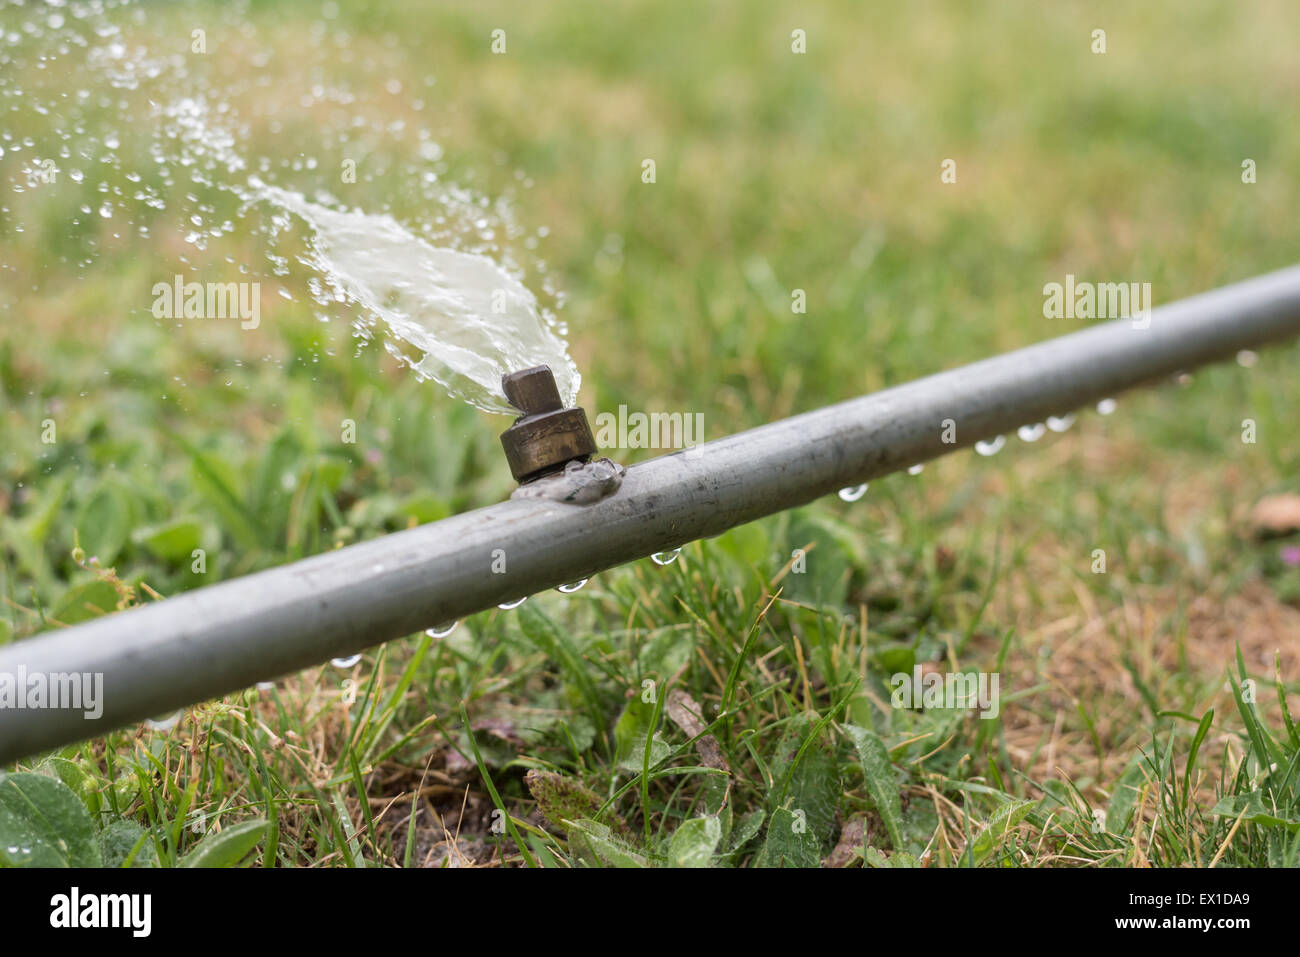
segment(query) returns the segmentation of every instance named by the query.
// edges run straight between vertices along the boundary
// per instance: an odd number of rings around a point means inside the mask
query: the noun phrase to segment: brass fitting
[[[507,400],[523,414],[500,437],[513,477],[521,484],[562,468],[570,461],[586,462],[598,450],[585,412],[581,407],[564,408],[552,372],[548,366],[543,365],[504,375],[501,383]]]

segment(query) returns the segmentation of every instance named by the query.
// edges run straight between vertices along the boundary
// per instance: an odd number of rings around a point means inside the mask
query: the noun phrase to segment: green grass
[[[418,634],[371,651],[348,672],[326,666],[188,710],[171,731],[131,728],[20,766],[42,776],[0,781],[0,837],[27,793],[54,807],[75,852],[106,863],[336,866],[865,864],[871,866],[1262,866],[1300,863],[1300,741],[1292,716],[1300,683],[1300,570],[1248,534],[1246,514],[1257,498],[1295,485],[1299,347],[1291,345],[1120,400],[1119,411],[987,459],[964,453],[873,483],[861,502],[825,501],[689,545],[671,565],[641,562],[596,576],[584,589],[470,617],[445,639]],[[519,235],[502,244],[548,303],[561,291],[587,410],[701,411],[711,438],[1082,327],[1042,317],[1042,284],[1064,278],[1151,281],[1159,303],[1300,261],[1293,43],[1300,12],[1282,3],[919,5],[864,11],[857,4],[675,3],[353,4],[339,12],[353,58],[309,41],[314,5],[254,3],[255,42],[235,44],[217,5],[152,9],[134,32],[158,48],[205,22],[224,55],[198,64],[250,120],[240,151],[270,160],[280,186],[330,188],[347,204],[428,222],[429,200],[410,183],[411,140],[368,133],[342,148],[328,119],[284,106],[278,131],[253,108],[310,84],[313,70],[357,94],[373,122],[426,125],[445,152],[438,176],[508,202],[536,252]],[[158,323],[148,314],[150,285],[192,262],[210,279],[263,255],[257,236],[242,228],[198,252],[172,237],[166,210],[139,216],[147,237],[78,214],[117,173],[152,166],[118,110],[102,107],[92,122],[124,131],[122,169],[4,197],[0,233],[0,643],[501,500],[511,488],[496,436],[508,423],[452,403],[347,327],[272,296],[259,330]],[[892,708],[888,677],[914,667],[1000,674],[1000,714]],[[13,129],[50,155],[60,119],[25,114]],[[341,188],[337,160],[365,141],[364,176]],[[392,77],[426,100],[419,114],[382,90]],[[3,140],[5,182],[30,157]],[[33,89],[54,82],[29,65],[14,74]],[[281,169],[301,153],[321,159],[318,171]],[[201,194],[221,216],[235,214],[230,197]],[[793,28],[808,30],[808,54],[789,52]],[[1108,53],[1088,52],[1094,28],[1107,29]],[[496,27],[507,29],[508,53],[488,52]],[[807,291],[808,313],[790,313],[791,290]],[[943,159],[957,160],[957,184],[939,182]],[[1258,183],[1241,183],[1242,159],[1257,161]],[[656,159],[657,182],[641,182],[642,159]],[[1244,418],[1257,421],[1257,443],[1240,441]]]

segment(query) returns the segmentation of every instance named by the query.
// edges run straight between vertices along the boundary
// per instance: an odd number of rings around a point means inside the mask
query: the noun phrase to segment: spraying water
[[[79,269],[95,269],[104,251],[132,240],[181,252],[176,257],[185,269],[223,282],[269,279],[284,300],[308,303],[323,321],[345,316],[358,340],[381,339],[391,354],[453,397],[490,412],[512,411],[499,389],[502,374],[535,365],[550,365],[565,403],[574,404],[581,381],[553,309],[564,305],[538,259],[527,270],[515,261],[516,245],[532,251],[545,230],[529,237],[515,224],[509,204],[445,182],[443,151],[419,119],[436,80],[428,75],[424,89],[404,89],[384,55],[357,56],[328,2],[291,63],[274,57],[274,43],[262,44],[237,4],[218,12],[205,5],[201,19],[186,3],[148,10],[121,0],[26,6],[0,0],[0,105],[7,107],[9,128],[0,131],[0,177],[19,201],[12,207],[0,199],[0,230],[10,241],[49,222],[48,203],[80,194],[65,227],[86,233],[84,256],[67,262]],[[124,303],[122,320],[142,321],[149,302]],[[323,117],[296,137],[288,128],[313,109]],[[190,34],[191,21],[204,23],[189,45],[175,43],[178,22]],[[146,253],[164,282],[173,278],[162,254]],[[6,254],[0,267],[19,275],[31,266]],[[370,208],[348,207],[353,182]],[[405,205],[399,215],[381,198],[395,191]],[[550,304],[541,302],[524,281],[538,281]],[[279,153],[258,155],[258,143]],[[351,164],[353,178],[338,175]]]
[[[254,176],[249,183],[255,195],[303,219],[314,233],[306,260],[323,278],[333,293],[362,308],[360,323],[381,322],[390,334],[420,352],[412,367],[420,376],[435,380],[452,395],[487,411],[510,413],[512,409],[500,392],[500,380],[506,373],[541,364],[550,365],[565,404],[575,405],[580,378],[561,337],[541,316],[535,295],[488,257],[434,246],[415,235],[389,215],[334,210],[306,200],[301,194],[266,185]]]

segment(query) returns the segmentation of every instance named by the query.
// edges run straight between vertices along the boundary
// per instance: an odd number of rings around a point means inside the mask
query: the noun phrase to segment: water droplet
[[[1076,420],[1074,414],[1067,414],[1061,417],[1049,416],[1046,420],[1046,425],[1052,431],[1058,433],[1063,433],[1073,425]]]
[[[426,628],[423,632],[431,638],[445,638],[453,632],[460,623],[460,619],[458,617],[454,622],[444,622],[440,625],[435,625],[431,628]]]
[[[359,653],[351,656],[332,658],[329,663],[334,667],[341,670],[348,670],[354,667],[361,659],[362,655]]]
[[[1099,414],[1106,416],[1113,414],[1117,407],[1117,403],[1115,399],[1111,398],[1107,398],[1102,400],[1097,404],[1096,409]]]
[[[1184,387],[1188,386],[1192,383],[1193,379],[1192,375],[1188,373],[1181,373],[1176,376],[1176,382],[1179,386]]]
[[[169,730],[175,726],[179,721],[184,713],[183,709],[179,709],[172,714],[151,718],[146,720],[145,725],[152,730],[164,731]]]
[[[1040,423],[1029,425],[1024,425],[1018,428],[1017,433],[1018,437],[1023,441],[1030,443],[1038,441],[1046,432],[1046,426]]]
[[[523,604],[527,597],[527,595],[516,600],[504,602],[498,605],[499,609],[508,610],[518,607]]]
[[[262,691],[273,690],[275,686],[273,682],[258,682],[256,685],[257,690]]]
[[[1000,435],[991,440],[976,442],[974,447],[976,452],[983,456],[992,456],[1002,449],[1006,441],[1005,436]]]
[[[558,586],[558,591],[568,594],[576,592],[582,588],[590,579],[582,579],[575,582]]]
[[[914,476],[921,474],[924,469],[924,464],[918,463],[908,468],[907,473]]]
[[[1246,368],[1250,368],[1255,366],[1258,360],[1257,354],[1250,350],[1240,350],[1236,356],[1236,360],[1239,365]]]
[[[849,502],[855,502],[861,499],[866,493],[869,487],[867,482],[856,486],[846,487],[839,490],[838,496],[842,501]]]
[[[670,564],[676,560],[681,552],[681,547],[669,550],[655,553],[651,555],[651,560],[658,565],[662,566]]]

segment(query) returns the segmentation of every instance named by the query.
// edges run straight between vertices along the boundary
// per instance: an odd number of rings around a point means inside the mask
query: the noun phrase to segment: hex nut
[[[564,408],[551,369],[543,365],[502,376],[502,386],[507,399],[523,413],[500,437],[513,477],[521,484],[562,468],[567,462],[576,460],[585,462],[598,450],[585,412],[580,407]]]

